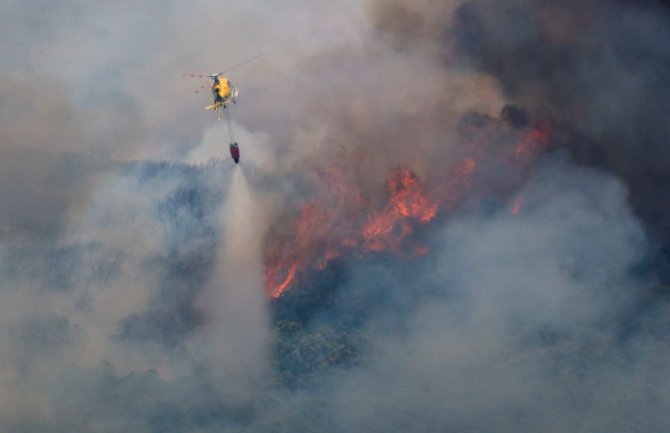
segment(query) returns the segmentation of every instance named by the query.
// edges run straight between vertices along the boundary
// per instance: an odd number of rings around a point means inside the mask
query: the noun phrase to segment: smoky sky
[[[670,18],[665,1],[442,0],[291,1],[277,4],[255,1],[125,1],[103,4],[73,1],[0,1],[0,179],[0,430],[11,432],[407,432],[667,431],[670,390],[666,256],[669,174]],[[466,198],[414,234],[430,254],[412,260],[389,254],[344,256],[320,271],[312,269],[279,299],[269,300],[263,283],[268,247],[295,243],[294,220],[303,202],[313,199],[327,170],[358,157],[357,175],[343,175],[341,184],[354,183],[373,204],[387,200],[386,181],[395,168],[408,167],[433,190],[481,140],[487,140]],[[260,53],[264,55],[229,75],[241,92],[231,122],[243,156],[238,167],[228,158],[228,128],[203,109],[211,94],[193,91],[204,82],[181,78],[184,73],[212,73]],[[549,125],[550,141],[521,172],[509,165],[509,150],[538,124]],[[519,199],[520,212],[510,213],[509,201]]]
[[[460,3],[446,14],[439,3],[416,7],[402,2],[378,3],[377,26],[392,36],[399,47],[432,41],[443,46],[451,61],[495,75],[507,100],[528,110],[535,116],[547,116],[559,124],[565,136],[560,138],[562,146],[569,149],[576,162],[611,171],[627,181],[636,210],[654,230],[654,235],[666,239],[668,210],[664,201],[656,199],[668,189],[668,142],[670,138],[666,113],[670,107],[668,77],[670,50],[667,43],[670,15],[661,2],[589,1],[584,2],[522,1],[489,2],[474,0]]]

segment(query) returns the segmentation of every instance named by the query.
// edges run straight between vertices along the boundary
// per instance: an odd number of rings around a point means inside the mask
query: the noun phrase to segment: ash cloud
[[[663,237],[664,203],[644,191],[664,192],[667,126],[663,123],[667,42],[666,13],[656,2],[456,2],[288,2],[276,7],[258,2],[124,2],[93,6],[65,0],[48,3],[4,0],[1,22],[8,33],[0,48],[0,168],[0,430],[42,432],[79,431],[195,432],[318,431],[662,431],[668,429],[668,309],[656,262],[650,261],[654,244]],[[343,155],[366,152],[357,182],[375,200],[383,200],[389,169],[410,166],[422,179],[439,178],[456,165],[468,142],[492,135],[493,150],[482,160],[487,172],[462,206],[424,231],[430,256],[406,263],[391,257],[345,258],[295,287],[268,306],[262,298],[262,250],[275,227],[289,227],[291,211],[309,195],[314,169],[338,163]],[[181,73],[217,71],[259,52],[266,53],[257,63],[230,76],[243,92],[234,116],[242,153],[243,172],[224,157],[227,133],[202,112],[203,99],[190,93],[199,83],[178,82]],[[538,119],[553,120],[553,146],[568,149],[571,158],[551,154],[530,172],[517,176],[508,191],[524,198],[520,215],[512,216],[490,191],[511,174],[495,167],[511,144]]]

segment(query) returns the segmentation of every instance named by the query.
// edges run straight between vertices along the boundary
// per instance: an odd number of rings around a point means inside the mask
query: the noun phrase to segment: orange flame
[[[308,269],[324,270],[334,260],[347,254],[355,256],[372,253],[387,252],[406,257],[424,257],[430,251],[424,246],[411,244],[410,239],[417,226],[428,224],[440,213],[449,212],[461,204],[477,183],[473,181],[486,175],[480,167],[480,161],[485,161],[482,167],[491,165],[490,153],[494,153],[494,163],[500,164],[500,158],[515,174],[514,179],[524,179],[530,163],[549,142],[549,124],[540,123],[520,137],[515,145],[496,151],[496,134],[484,130],[475,141],[466,143],[466,153],[450,172],[428,189],[416,174],[408,168],[395,168],[387,182],[388,200],[381,206],[367,197],[358,186],[351,170],[357,170],[362,157],[356,154],[354,163],[344,160],[318,172],[314,184],[316,190],[315,199],[301,205],[293,232],[295,236],[279,245],[275,255],[267,259],[266,280],[269,295],[274,298],[281,296]],[[516,216],[521,210],[523,202],[520,196],[510,204],[509,211]],[[512,180],[512,188],[503,187],[494,191],[505,196],[516,191]]]
[[[406,237],[413,232],[411,225],[406,220],[413,219],[425,224],[434,218],[437,213],[438,207],[437,203],[429,198],[423,191],[418,178],[412,171],[405,169],[400,169],[389,179],[388,186],[390,194],[389,202],[384,210],[373,213],[362,229],[365,249],[372,251],[392,250],[398,247]]]
[[[355,251],[359,247],[363,247],[361,252],[386,251],[399,253],[406,239],[414,231],[413,224],[426,224],[436,216],[440,204],[429,197],[419,179],[410,169],[397,169],[386,183],[389,194],[388,202],[382,210],[375,210],[373,205],[364,199],[360,193],[347,190],[345,181],[338,175],[331,173],[326,174],[327,183],[337,181],[337,186],[327,186],[327,194],[318,196],[315,200],[302,205],[296,222],[295,231],[294,252],[286,255],[291,260],[281,260],[281,253],[266,269],[266,280],[269,296],[277,298],[294,283],[299,270],[309,266],[322,271],[333,260],[343,255],[345,251]],[[417,247],[416,252],[420,257],[426,249]],[[337,167],[332,171],[339,172]],[[363,217],[356,217],[363,213]]]
[[[268,294],[273,298],[278,298],[286,289],[292,285],[296,278],[296,273],[298,269],[299,263],[298,261],[293,261],[286,272],[283,280],[278,285],[274,285],[277,274],[280,270],[280,265],[277,265],[266,270],[266,287],[274,287]]]
[[[523,164],[527,164],[534,157],[538,150],[545,147],[549,143],[550,129],[550,125],[544,122],[540,122],[529,132],[526,135],[515,147],[514,154],[517,161]]]

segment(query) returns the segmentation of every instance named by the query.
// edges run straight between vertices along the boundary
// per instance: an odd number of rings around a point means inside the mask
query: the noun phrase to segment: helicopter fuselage
[[[232,84],[228,78],[221,76],[213,76],[212,79],[213,80],[211,88],[214,99],[214,103],[204,108],[207,110],[217,110],[221,108],[225,108],[229,102],[235,103],[238,92],[238,90],[232,86]]]
[[[223,77],[214,77],[212,85],[212,92],[214,96],[216,102],[223,102],[230,98],[232,90],[232,86],[230,82],[227,78]]]

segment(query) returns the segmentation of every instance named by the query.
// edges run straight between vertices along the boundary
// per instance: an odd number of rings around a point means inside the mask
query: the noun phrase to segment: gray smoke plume
[[[664,269],[655,249],[667,239],[667,188],[668,12],[659,2],[590,1],[291,1],[273,5],[260,2],[124,1],[101,5],[62,0],[48,2],[0,0],[3,36],[0,45],[0,430],[11,432],[238,432],[445,431],[556,432],[667,431],[669,426],[668,315]],[[410,261],[390,255],[344,256],[321,272],[313,270],[275,301],[263,296],[263,268],[268,246],[296,236],[294,224],[301,203],[313,197],[326,170],[355,159],[359,165],[341,178],[343,187],[354,183],[372,203],[384,204],[388,175],[397,167],[409,167],[433,191],[467,155],[479,161],[466,198],[415,234],[430,254]],[[203,82],[182,80],[181,74],[217,72],[263,51],[261,59],[229,74],[242,93],[233,111],[233,127],[243,155],[240,167],[227,159],[228,130],[202,109],[211,95],[191,92]],[[508,156],[539,120],[551,124],[550,144],[533,163],[516,173]],[[512,214],[507,205],[515,198],[523,205]]]
[[[495,76],[507,100],[527,110],[534,117],[548,116],[559,125],[560,136],[556,137],[562,147],[568,148],[576,162],[600,168],[622,177],[631,190],[631,198],[636,210],[654,232],[655,236],[667,243],[668,206],[656,197],[668,191],[668,143],[670,136],[666,114],[669,108],[670,85],[667,78],[670,56],[668,38],[670,15],[660,2],[648,1],[634,2],[607,0],[572,1],[503,1],[471,0],[460,2],[376,2],[375,7],[376,26],[403,48],[437,44],[444,48],[449,61]]]

